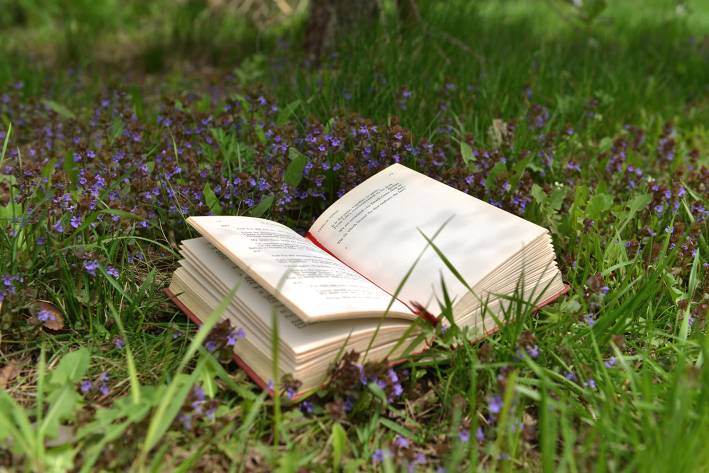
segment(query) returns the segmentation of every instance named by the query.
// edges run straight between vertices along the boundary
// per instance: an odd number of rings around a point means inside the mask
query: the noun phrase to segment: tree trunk
[[[350,34],[357,28],[377,20],[379,15],[379,7],[378,0],[311,0],[309,7],[309,15],[306,27],[305,38],[305,50],[309,57],[316,65],[320,62],[326,53],[334,48],[336,42]]]

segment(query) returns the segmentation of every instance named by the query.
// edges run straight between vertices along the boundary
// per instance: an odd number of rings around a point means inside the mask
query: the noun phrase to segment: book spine
[[[341,262],[376,286],[384,291],[385,290],[375,283],[365,275],[356,270],[341,260],[323,245],[309,232],[306,232],[305,237],[319,248],[326,252]],[[404,301],[397,299],[400,302],[405,305],[413,313],[435,326],[439,322],[438,318],[434,316],[425,310],[421,310],[417,307]]]

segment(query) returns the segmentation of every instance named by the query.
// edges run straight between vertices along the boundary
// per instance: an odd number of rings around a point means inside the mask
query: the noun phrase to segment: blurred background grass
[[[0,84],[22,81],[28,95],[48,92],[39,86],[51,77],[55,98],[77,101],[109,84],[156,82],[179,91],[189,78],[214,78],[214,71],[236,72],[241,82],[264,84],[280,101],[303,97],[304,111],[326,121],[334,109],[346,108],[378,120],[400,115],[403,125],[431,138],[440,122],[441,111],[435,96],[450,82],[457,88],[459,114],[464,130],[483,137],[490,120],[500,115],[513,116],[525,108],[530,94],[553,110],[552,121],[575,123],[586,113],[590,102],[596,108],[599,134],[650,113],[681,117],[693,126],[709,123],[709,4],[708,0],[586,1],[541,0],[431,1],[419,2],[421,21],[412,29],[400,29],[395,2],[383,1],[378,23],[349,31],[319,69],[309,65],[302,46],[308,10],[307,1],[191,0],[172,1],[6,0],[0,20],[1,51],[5,59],[0,65]],[[100,74],[101,81],[82,85],[82,97],[77,97],[72,85],[77,69]],[[405,112],[399,104],[403,89],[412,93]],[[465,113],[474,98],[475,114]]]

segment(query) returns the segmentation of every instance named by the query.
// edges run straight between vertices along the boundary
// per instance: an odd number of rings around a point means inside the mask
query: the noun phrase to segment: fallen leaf
[[[508,126],[506,122],[500,119],[494,119],[491,125],[488,130],[488,134],[492,143],[494,147],[499,148],[509,137],[509,133]]]
[[[0,369],[0,389],[6,389],[9,384],[21,371],[21,364],[14,360],[11,360],[10,362]]]
[[[53,304],[47,301],[42,301],[40,300],[35,303],[33,307],[32,313],[36,322],[53,331],[58,331],[64,329],[64,317],[60,310]],[[40,320],[39,316],[41,312],[48,313],[49,318],[45,320]]]

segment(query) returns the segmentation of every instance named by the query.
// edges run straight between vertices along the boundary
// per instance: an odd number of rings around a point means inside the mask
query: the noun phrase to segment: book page
[[[231,288],[239,286],[235,298],[243,308],[242,313],[253,318],[252,323],[259,327],[259,332],[268,333],[272,330],[272,311],[275,311],[279,321],[279,336],[295,354],[306,353],[321,347],[332,345],[338,346],[346,339],[356,338],[372,332],[378,321],[374,320],[334,321],[310,324],[306,324],[295,314],[266,291],[254,280],[203,238],[183,240],[183,252],[189,259],[181,264],[185,268],[189,268],[190,261],[199,266],[198,271],[190,271],[194,278],[200,277],[201,285],[209,285],[218,293],[216,297],[217,302]],[[393,330],[400,334],[408,328],[410,323],[406,321],[392,319],[381,321],[380,336]],[[263,346],[270,347],[270,338]]]
[[[391,301],[391,296],[368,280],[289,228],[276,222],[257,218],[229,216],[188,217],[187,222],[191,225],[265,289],[306,322],[347,317],[375,317],[383,314]],[[415,318],[405,305],[395,301],[390,312],[391,316]]]
[[[389,293],[394,292],[427,244],[420,231],[432,239],[440,227],[445,226],[433,240],[471,287],[526,245],[547,232],[543,228],[399,164],[395,164],[373,176],[346,194],[325,211],[308,231],[320,244],[342,261],[364,275]],[[465,288],[451,272],[433,249],[428,247],[398,296],[399,300],[408,303],[415,301],[427,307],[436,315],[440,310],[435,299],[442,300],[441,281],[442,277],[451,298],[459,298],[467,292]]]

